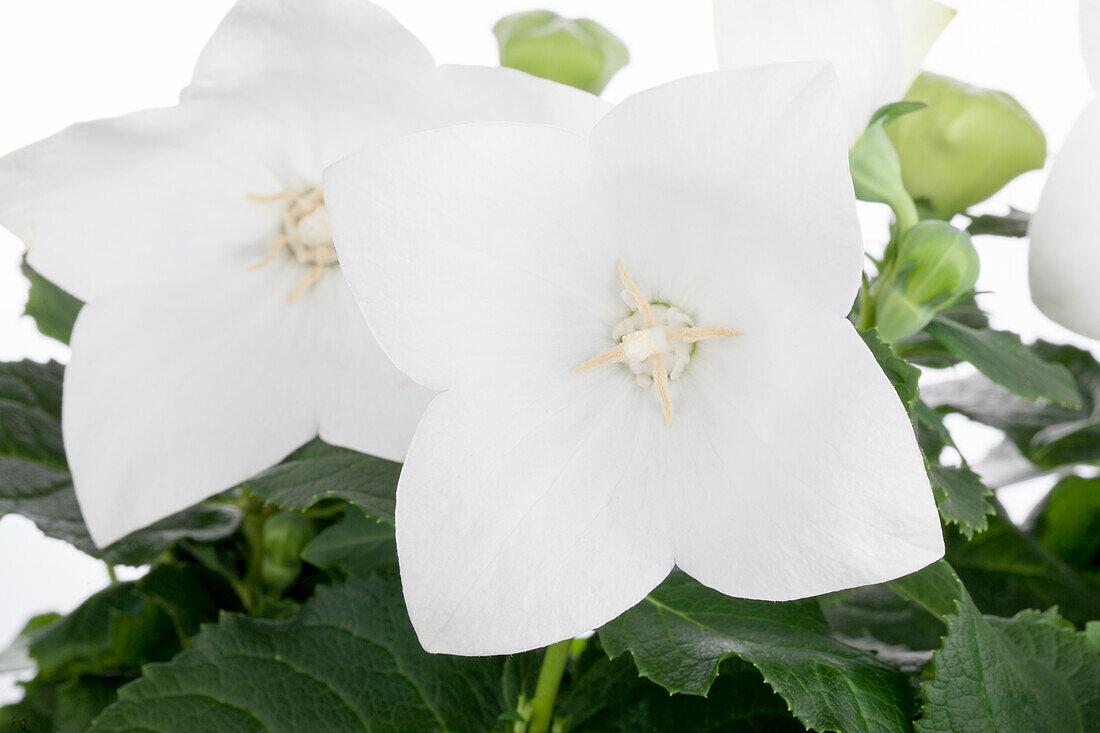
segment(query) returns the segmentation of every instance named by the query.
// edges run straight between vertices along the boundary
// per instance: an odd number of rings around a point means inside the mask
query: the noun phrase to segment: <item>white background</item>
[[[232,0],[34,0],[30,2],[0,1],[0,155],[53,133],[70,123],[174,103],[179,89],[187,83],[195,59]],[[634,59],[606,91],[613,101],[655,84],[715,68],[710,0],[381,0],[383,4],[423,40],[441,62],[496,64],[497,56],[491,25],[504,14],[544,6],[570,16],[590,16],[605,24],[629,45]],[[1074,0],[947,0],[961,11],[929,57],[926,67],[978,85],[1002,89],[1015,95],[1042,125],[1055,152],[1091,94],[1080,59]],[[0,520],[0,649],[30,615],[50,610],[67,611],[108,580],[103,566],[62,543],[45,538],[28,522],[13,515]],[[1026,282],[1026,242],[988,238],[978,242],[984,265],[978,288],[996,293],[982,298],[997,327],[1011,328],[1026,336],[1091,345],[1044,319],[1029,301]],[[66,348],[39,335],[30,320],[21,316],[27,288],[17,269],[23,245],[0,228],[0,360],[66,358]],[[1024,175],[984,208],[1002,213],[1010,205],[1034,211],[1045,172]],[[991,444],[987,430],[962,427],[963,449],[974,462]],[[1024,513],[1042,486],[1031,486],[1003,497],[1016,514]],[[867,240],[881,240],[886,220],[882,212],[865,206]],[[0,680],[0,704],[19,694],[13,686]],[[89,221],[88,227],[111,227],[111,221]]]

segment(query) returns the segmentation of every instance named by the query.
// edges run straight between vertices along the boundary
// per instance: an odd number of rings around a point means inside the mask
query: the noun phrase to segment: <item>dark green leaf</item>
[[[947,562],[940,560],[917,572],[893,581],[888,584],[899,595],[920,605],[936,617],[943,620],[956,611],[957,604],[964,594],[962,582],[956,573]]]
[[[348,509],[337,523],[325,529],[304,548],[301,555],[302,559],[319,568],[338,568],[346,573],[354,575],[367,575],[380,572],[393,574],[397,572],[397,559],[395,537],[393,524],[368,517],[354,505]]]
[[[30,519],[47,535],[66,541],[92,556],[103,558],[114,564],[139,565],[149,562],[168,546],[182,538],[210,541],[230,535],[239,524],[240,510],[228,505],[200,505],[163,520],[123,539],[106,549],[97,550],[89,537],[79,510],[68,469],[61,434],[61,402],[63,367],[54,361],[46,364],[25,361],[16,363],[0,363],[0,515],[15,513]]]
[[[34,319],[39,331],[47,336],[68,344],[71,336],[72,329],[83,302],[64,291],[34,271],[24,260],[22,267],[23,274],[27,277],[30,283],[29,297],[25,309],[25,314]]]
[[[953,532],[946,532],[947,559],[955,569],[978,606],[983,612],[1008,617],[1024,609],[1044,610],[1057,605],[1064,617],[1079,625],[1100,617],[1100,591],[1083,577],[1045,549],[1035,537],[998,515],[990,518],[990,526],[987,531],[968,541]]]
[[[62,615],[55,613],[47,613],[32,617],[13,641],[7,648],[0,652],[0,674],[30,670],[34,668],[34,662],[29,656],[28,647],[33,637],[42,629],[60,619]]]
[[[948,319],[937,317],[924,329],[927,333],[961,358],[969,362],[993,381],[1022,397],[1034,400],[1044,399],[1072,407],[1081,407],[1082,400],[1073,376],[1063,365],[1042,360],[1021,342],[1016,334],[1003,331],[973,329]]]
[[[929,467],[929,475],[941,517],[945,523],[957,525],[961,533],[968,538],[985,531],[988,526],[988,516],[993,514],[995,510],[990,500],[993,493],[982,481],[978,475],[965,466],[953,467],[932,463]]]
[[[245,483],[246,487],[258,496],[285,509],[301,511],[327,499],[341,499],[356,505],[376,519],[393,521],[396,486],[401,465],[391,461],[328,445],[318,439],[302,447],[283,462]]]
[[[1004,432],[1024,456],[1039,466],[1052,467],[1067,464],[1100,460],[1100,365],[1089,352],[1069,346],[1058,346],[1039,341],[1033,349],[1040,358],[1063,365],[1073,376],[1084,403],[1078,410],[1051,403],[1036,404],[1016,396],[980,375],[933,386],[926,390],[926,399],[939,409],[954,411]]]
[[[806,726],[820,730],[908,730],[914,706],[908,677],[834,636],[816,600],[778,603],[733,599],[702,586],[680,571],[676,571],[641,603],[599,630],[600,638],[611,657],[632,651],[639,672],[671,692],[705,695],[717,675],[720,662],[728,656],[738,656],[758,668],[769,685],[785,699],[793,712]]]
[[[1100,730],[1100,652],[1053,611],[1042,614],[1028,610],[1011,619],[983,618],[967,596],[960,599],[957,613],[948,616],[948,633],[943,648],[934,654],[934,678],[923,686],[926,701],[917,728],[921,733],[951,733],[962,730],[971,733],[1033,733],[1037,731],[1080,732],[1090,733]]]
[[[83,674],[113,673],[129,670],[136,672],[145,662],[168,659],[179,650],[180,644],[171,619],[162,607],[141,595],[132,583],[117,583],[92,596],[69,615],[40,631],[30,643],[30,653],[39,666],[39,679],[52,680]]]
[[[116,731],[279,731],[366,730],[375,731],[485,731],[493,728],[506,705],[501,695],[500,666],[496,660],[429,655],[422,650],[409,623],[397,579],[357,578],[338,586],[323,586],[293,619],[274,621],[225,615],[217,626],[207,626],[172,663],[146,666],[143,678],[119,690],[119,700],[97,719],[91,730],[97,733]]]
[[[1048,495],[1036,520],[1035,533],[1045,548],[1076,570],[1096,573],[1100,572],[1100,478],[1087,479],[1071,475],[1058,483]]]
[[[696,696],[672,695],[653,683],[638,677],[636,669],[627,656],[613,660],[601,659],[585,671],[560,709],[566,721],[564,731],[580,733],[661,733],[739,731],[762,733],[793,733],[803,731],[804,727],[789,713],[783,700],[765,684],[759,672],[750,665],[738,660],[729,660],[722,664],[721,673],[705,699]]]
[[[893,345],[896,353],[911,363],[930,368],[944,368],[956,365],[961,361],[958,356],[923,331]],[[942,319],[948,319],[978,330],[989,328],[989,319],[978,306],[973,294],[939,311],[937,316]]]
[[[989,235],[1010,238],[1022,238],[1027,236],[1031,215],[1023,211],[1012,208],[1007,216],[985,215],[973,216],[968,231],[973,235]]]
[[[0,728],[7,723],[12,731],[28,731],[34,733],[82,733],[87,730],[95,716],[116,699],[117,688],[130,678],[115,676],[108,677],[81,676],[56,682],[34,680],[24,684],[26,692],[23,700],[18,704],[0,709]]]
[[[886,585],[874,585],[834,594],[819,599],[824,613],[831,627],[844,638],[853,641],[880,642],[879,648],[895,647],[916,651],[925,651],[937,648],[944,633],[944,626],[937,618],[917,603],[899,597],[898,593]]]

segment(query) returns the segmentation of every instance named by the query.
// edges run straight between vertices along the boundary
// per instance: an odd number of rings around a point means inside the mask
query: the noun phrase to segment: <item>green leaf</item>
[[[38,664],[39,678],[47,681],[84,674],[116,673],[130,670],[135,673],[145,662],[168,659],[179,650],[180,644],[171,619],[161,606],[142,596],[136,589],[134,583],[117,583],[92,596],[66,617],[55,622],[35,635],[29,646],[30,653]]]
[[[50,612],[32,617],[9,646],[0,653],[0,674],[34,669],[35,663],[29,655],[28,647],[32,638],[42,629],[60,619],[62,615]]]
[[[957,612],[947,618],[948,632],[943,648],[934,654],[934,678],[922,686],[926,700],[916,729],[922,733],[966,731],[970,733],[1033,733],[1037,731],[1100,731],[1100,651],[1090,645],[1085,638],[1052,611],[1042,614],[1028,610],[1010,619],[984,618],[965,594],[959,601]]]
[[[964,583],[979,608],[984,612],[1008,617],[1023,609],[1045,610],[1056,605],[1064,617],[1080,626],[1096,618],[1100,609],[1100,590],[1044,548],[1035,537],[998,515],[990,518],[989,530],[968,541],[953,532],[945,533],[948,560]]]
[[[961,580],[949,564],[945,560],[940,560],[917,572],[892,581],[888,585],[902,597],[920,605],[940,620],[944,620],[955,611],[959,600],[965,593]]]
[[[72,329],[83,302],[64,291],[40,275],[28,265],[24,259],[20,269],[30,282],[29,296],[24,312],[34,320],[39,331],[49,337],[68,344],[71,336]]]
[[[1027,236],[1031,218],[1030,214],[1013,208],[1007,216],[986,215],[971,216],[971,223],[967,230],[974,236],[985,235],[997,236],[1009,238],[1023,238]]]
[[[842,637],[853,642],[873,640],[882,644],[878,647],[884,651],[889,647],[918,651],[928,651],[938,647],[945,630],[941,621],[917,603],[900,597],[898,593],[887,585],[874,585],[837,593],[819,599],[824,613],[831,627]]]
[[[109,676],[80,676],[55,682],[36,680],[23,684],[25,695],[20,703],[0,709],[0,725],[6,722],[16,731],[48,731],[52,733],[82,733],[87,730],[96,715],[115,700],[117,688],[127,681],[129,677]]]
[[[945,368],[959,364],[960,358],[925,332],[925,330],[892,345],[898,355],[911,363],[924,367],[937,368]],[[976,303],[975,295],[971,294],[939,311],[937,315],[940,319],[948,319],[978,330],[989,328],[989,319]]]
[[[1100,572],[1100,478],[1087,479],[1071,475],[1059,482],[1048,495],[1036,520],[1034,531],[1045,548],[1072,567],[1081,571]]]
[[[368,575],[376,573],[386,573],[393,574],[397,572],[397,559],[394,526],[390,523],[376,520],[367,516],[356,507],[350,507],[339,521],[324,530],[304,548],[301,555],[302,559],[319,568],[337,568],[351,575]]]
[[[671,695],[655,684],[639,677],[628,657],[601,659],[584,672],[571,694],[561,705],[566,733],[661,733],[737,731],[758,731],[772,733],[794,733],[804,731],[804,727],[789,713],[783,700],[765,684],[759,672],[746,663],[731,659],[722,664],[721,673],[706,699],[695,696]]]
[[[1039,341],[1032,348],[1039,358],[1064,366],[1072,374],[1084,404],[1078,409],[1051,403],[1034,403],[1016,396],[981,375],[931,386],[925,391],[928,402],[942,410],[954,411],[1004,432],[1024,456],[1037,465],[1049,468],[1067,464],[1100,460],[1100,365],[1089,352],[1070,346],[1058,346]]]
[[[398,580],[362,577],[337,586],[323,586],[292,620],[273,621],[225,615],[217,626],[208,626],[171,663],[146,666],[143,678],[121,689],[118,701],[104,712],[90,729],[96,733],[131,731],[247,731],[290,732],[332,730],[409,731],[491,731],[506,706],[500,691],[500,664],[494,659],[429,655],[421,649],[406,614]]]
[[[990,500],[994,493],[982,481],[981,477],[965,466],[953,467],[932,463],[929,467],[929,476],[941,517],[945,523],[957,525],[961,533],[968,539],[988,529],[988,517],[996,512]]]
[[[889,344],[882,340],[875,329],[860,331],[861,336],[885,373],[892,383],[908,413],[912,414],[919,395],[919,379],[921,374],[920,370],[905,360],[897,356]]]
[[[567,19],[546,9],[509,15],[497,22],[492,30],[498,41],[501,64],[536,76],[572,86],[599,95],[617,72],[629,63],[629,53],[625,44],[601,24],[589,19]]]
[[[327,499],[338,499],[352,503],[376,519],[393,522],[396,488],[401,464],[349,450],[328,445],[318,439],[303,446],[280,464],[245,482],[244,486],[258,496],[285,509],[303,511]]]
[[[835,638],[816,600],[779,603],[733,599],[702,586],[680,571],[676,571],[642,602],[599,630],[600,638],[612,658],[632,651],[639,672],[671,692],[706,695],[718,673],[719,663],[728,656],[739,656],[759,669],[767,683],[786,700],[791,710],[806,726],[820,730],[866,731],[871,730],[908,730],[914,706],[908,676],[880,662],[867,653]]]
[[[123,539],[106,549],[97,550],[88,534],[77,503],[63,447],[61,428],[61,402],[63,367],[54,361],[46,364],[25,361],[0,364],[0,517],[11,512],[32,520],[46,535],[66,541],[88,554],[115,564],[140,565],[149,562],[171,544],[183,538],[211,541],[233,534],[240,520],[240,510],[229,505],[200,505],[163,520]]]
[[[976,330],[950,320],[936,317],[926,328],[926,332],[961,358],[971,363],[990,379],[1022,397],[1034,400],[1045,399],[1071,407],[1081,407],[1082,400],[1073,376],[1064,366],[1042,360],[1022,343],[1017,335],[1009,332],[992,330]]]

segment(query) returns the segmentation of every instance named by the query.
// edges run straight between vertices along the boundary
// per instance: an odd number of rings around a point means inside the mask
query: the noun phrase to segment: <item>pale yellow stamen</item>
[[[690,361],[690,353],[684,345],[702,341],[740,336],[740,331],[709,326],[695,327],[689,316],[671,306],[659,305],[661,325],[656,325],[652,305],[630,276],[620,258],[617,269],[626,294],[635,305],[636,315],[624,320],[616,329],[615,335],[621,343],[576,366],[571,372],[579,373],[609,364],[625,362],[638,377],[640,388],[648,386],[650,379],[644,372],[646,360],[652,361],[652,376],[667,428],[672,426],[672,405],[670,387],[670,373],[664,369],[664,355],[668,354],[673,360],[671,377],[676,377]],[[636,321],[637,316],[642,318],[641,328]],[[670,326],[690,326],[686,328],[670,328]]]
[[[261,203],[268,203],[280,201],[293,201],[283,217],[284,231],[272,244],[264,258],[248,269],[257,270],[270,264],[284,247],[288,247],[301,263],[313,265],[295,286],[286,300],[292,303],[307,289],[320,279],[327,264],[335,264],[337,260],[335,248],[331,241],[321,241],[317,236],[317,222],[310,223],[313,242],[300,226],[305,220],[324,206],[324,197],[322,189],[318,188],[306,195],[288,191],[267,195],[247,195],[249,200]],[[327,233],[327,216],[322,211],[321,237]]]

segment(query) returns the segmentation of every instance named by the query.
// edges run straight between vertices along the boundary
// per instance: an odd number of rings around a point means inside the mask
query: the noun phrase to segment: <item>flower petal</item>
[[[920,65],[935,40],[954,14],[951,9],[930,0],[715,0],[715,23],[720,65],[724,68],[738,68],[778,62],[826,60],[836,67],[847,104],[850,142],[858,138],[872,115],[879,107],[900,99],[917,74]]]
[[[1055,159],[1038,208],[1029,226],[1030,244],[1029,262],[1031,294],[1035,303],[1049,318],[1078,333],[1100,340],[1100,311],[1096,306],[1096,282],[1100,272],[1100,251],[1095,242],[1095,193],[1100,183],[1100,101],[1093,101],[1078,121]]]
[[[489,391],[446,392],[433,400],[415,436],[398,487],[396,526],[402,581],[409,613],[422,645],[429,651],[467,655],[506,654],[543,646],[596,628],[639,601],[673,569],[673,551],[663,486],[664,452],[647,438],[665,431],[651,396],[621,384],[621,374],[609,372],[587,381],[566,374],[537,386],[516,381]]]
[[[1080,0],[1080,26],[1082,51],[1085,58],[1086,67],[1095,90],[1100,91],[1100,42],[1096,42],[1100,35],[1100,0]]]
[[[365,338],[366,331],[349,326],[357,317],[335,269],[291,305],[285,297],[308,270],[287,256],[254,273],[226,272],[205,282],[181,281],[134,286],[88,303],[80,315],[73,333],[73,358],[66,372],[63,431],[77,496],[93,539],[101,546],[234,485],[269,466],[321,432],[360,450],[399,459],[428,396],[410,385],[401,396],[378,386],[402,381],[391,365],[374,356],[370,343],[340,344],[342,338]],[[350,426],[356,416],[366,427],[355,429]],[[344,400],[343,409],[334,404],[336,394]],[[343,313],[332,305],[343,301]]]
[[[230,10],[199,57],[191,84],[184,96],[255,94],[274,99],[303,92],[311,96],[293,98],[296,105],[309,106],[314,97],[337,95],[338,88],[354,94],[366,87],[377,95],[381,90],[397,92],[401,86],[413,85],[418,77],[428,73],[435,65],[430,52],[386,10],[366,0],[312,0],[303,3],[286,0],[239,0]]]
[[[508,377],[507,371],[523,371],[534,384],[543,374],[562,374],[608,346],[609,325],[628,314],[615,296],[617,241],[595,195],[586,141],[567,131],[549,127],[496,123],[457,127],[415,135],[352,156],[327,170],[324,183],[334,237],[344,273],[380,345],[400,369],[419,383],[439,392],[475,378]]]
[[[674,427],[676,465],[669,473],[681,480],[669,489],[680,495],[676,564],[701,582],[731,596],[770,600],[788,600],[889,580],[915,571],[943,556],[944,549],[938,514],[910,422],[892,386],[848,321],[806,315],[802,321],[700,348],[682,379],[678,430]]]
[[[0,159],[0,222],[26,243],[30,264],[59,286],[86,301],[123,285],[189,269],[259,259],[278,232],[279,218],[268,206],[247,201],[246,195],[282,190],[281,171],[264,161],[277,162],[286,142],[279,129],[240,105],[199,102],[176,108],[141,112],[117,118],[75,125],[52,137]]]
[[[772,312],[777,308],[822,310],[840,317],[847,314],[859,289],[863,247],[848,162],[844,117],[834,72],[822,63],[778,65],[695,76],[637,94],[621,103],[595,128],[590,139],[600,167],[605,208],[612,213],[620,246],[632,255],[627,263],[639,281],[650,282],[650,296],[690,309],[720,310],[720,317],[748,314],[727,312],[753,307],[743,287],[766,297],[759,302]]]

